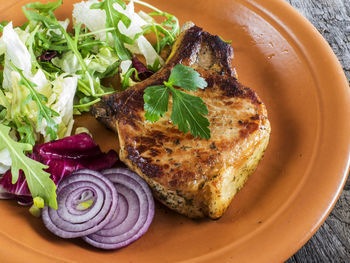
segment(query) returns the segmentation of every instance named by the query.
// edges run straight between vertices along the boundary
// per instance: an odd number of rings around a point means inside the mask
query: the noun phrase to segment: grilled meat
[[[215,219],[220,217],[225,211],[238,190],[243,186],[248,177],[255,169],[269,141],[270,129],[266,108],[255,92],[239,83],[235,77],[235,73],[231,64],[233,53],[232,48],[218,37],[209,34],[198,27],[192,26],[181,34],[175,44],[167,62],[162,69],[146,80],[122,92],[104,97],[101,103],[95,105],[92,110],[93,115],[117,133],[119,137],[120,151],[119,155],[121,160],[146,180],[152,189],[155,197],[168,207],[191,218],[208,217]],[[171,69],[178,63],[190,66],[199,72],[202,77],[206,79],[208,87],[203,90],[199,90],[189,93],[201,97],[208,107],[211,135],[211,139],[194,138],[190,133],[184,134],[174,127],[168,113],[156,123],[147,122],[144,117],[143,102],[144,89],[152,85],[159,85],[168,79]]]

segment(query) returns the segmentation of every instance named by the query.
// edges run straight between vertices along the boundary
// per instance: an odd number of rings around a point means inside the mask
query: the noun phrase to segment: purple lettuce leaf
[[[111,149],[108,153],[101,152],[100,147],[94,143],[93,139],[87,133],[83,133],[68,137],[58,140],[34,146],[32,153],[29,157],[48,166],[48,167],[45,171],[51,175],[50,177],[57,186],[62,179],[62,178],[76,170],[86,168],[98,171],[112,167],[118,161],[117,153]],[[9,170],[4,174],[0,180],[0,189],[7,191],[9,198],[11,195],[25,197],[31,196],[25,177],[22,171],[20,171],[17,183],[12,185],[11,179],[12,181],[11,171]]]
[[[146,79],[154,74],[154,72],[148,69],[139,59],[134,56],[132,58],[132,66],[137,70],[138,76],[141,81]]]
[[[43,61],[50,61],[55,57],[58,55],[57,51],[53,50],[45,50],[42,54],[42,55],[37,58],[38,60]]]

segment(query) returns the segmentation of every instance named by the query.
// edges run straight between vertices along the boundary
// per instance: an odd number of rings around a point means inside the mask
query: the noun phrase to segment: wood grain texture
[[[288,263],[330,262],[343,263],[350,262],[350,176],[339,199],[331,213],[325,222],[311,239],[294,255],[285,262]],[[286,0],[310,21],[315,26],[328,42],[337,56],[342,65],[348,80],[350,80],[350,0]]]

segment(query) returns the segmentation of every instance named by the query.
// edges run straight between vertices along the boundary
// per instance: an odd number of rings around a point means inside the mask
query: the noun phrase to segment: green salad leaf
[[[0,32],[2,33],[3,32],[3,28],[10,22],[7,21],[2,21],[4,22],[0,22]]]
[[[119,22],[122,21],[126,27],[129,27],[131,20],[125,15],[117,11],[113,6],[114,3],[117,3],[125,9],[126,5],[124,1],[120,0],[105,0],[101,2],[91,5],[91,9],[98,9],[105,10],[106,16],[106,22],[105,27],[112,27],[115,29],[112,31],[110,31],[113,37],[115,50],[118,56],[122,60],[126,60],[131,59],[131,55],[123,43],[133,43],[133,40],[129,38],[121,33],[118,27]]]
[[[195,91],[199,88],[204,89],[207,85],[206,81],[196,71],[189,67],[179,64],[172,69],[172,70],[168,81],[164,81],[164,85],[152,86],[146,88],[144,92],[144,107],[146,120],[153,122],[158,121],[168,110],[169,94],[171,94],[173,103],[172,108],[171,119],[174,125],[177,125],[180,131],[187,133],[189,130],[193,136],[208,139],[210,138],[209,120],[204,116],[208,114],[208,109],[203,100],[199,97],[191,95],[174,87],[177,86],[188,91]]]
[[[47,11],[47,15],[46,13],[42,13],[40,12],[40,8],[36,10],[28,10],[31,8],[29,3],[28,5],[23,6],[23,11],[28,20],[33,21],[40,22],[45,25],[48,29],[56,29],[60,30],[60,31],[64,37],[67,45],[69,49],[76,57],[78,61],[82,68],[83,72],[87,72],[87,67],[79,51],[78,50],[77,43],[79,36],[79,32],[80,32],[78,27],[75,27],[75,35],[74,39],[70,35],[61,24],[60,24],[55,16],[51,10]],[[51,49],[50,45],[47,49]]]
[[[33,59],[40,54],[47,51],[54,51],[58,52],[58,56],[54,57],[50,62],[46,61],[33,61],[36,66],[44,71],[45,75],[52,81],[57,78],[57,74],[71,74],[78,77],[76,97],[74,101],[74,114],[80,114],[85,111],[89,111],[90,106],[99,101],[101,96],[111,93],[111,89],[101,84],[101,79],[112,76],[118,72],[120,63],[117,56],[108,43],[93,38],[93,32],[88,32],[86,28],[82,28],[81,24],[77,23],[74,28],[74,34],[68,33],[63,25],[63,21],[58,21],[53,12],[63,1],[57,1],[53,3],[43,4],[38,3],[28,4],[23,7],[23,11],[30,22],[29,26],[33,27],[30,39],[26,43]]]
[[[39,2],[35,2],[27,4],[26,7],[26,8],[30,9],[34,9],[38,10],[38,11],[43,13],[47,13],[51,12],[55,10],[62,5],[63,0],[59,0],[57,1],[49,2],[45,4]]]
[[[70,135],[74,123],[73,114],[79,114],[90,110],[90,106],[101,100],[101,96],[115,92],[115,88],[102,84],[104,79],[121,74],[123,90],[139,80],[137,69],[133,67],[131,59],[135,54],[144,56],[148,68],[156,71],[160,69],[164,62],[160,55],[166,46],[171,46],[179,33],[179,24],[176,17],[142,1],[129,1],[117,0],[83,1],[74,5],[73,14],[73,32],[67,31],[69,20],[59,21],[54,13],[62,4],[63,0],[44,3],[36,2],[25,4],[22,9],[28,21],[19,26],[13,26],[12,22],[0,21],[0,117],[0,150],[7,148],[13,163],[12,168],[13,182],[18,181],[19,170],[23,171],[34,200],[43,199],[46,205],[57,208],[55,186],[45,171],[45,166],[25,156],[39,140],[50,141]],[[157,87],[148,89],[145,95],[146,106],[148,110],[147,117],[152,121],[156,121],[167,112],[170,94],[173,99],[173,112],[185,116],[184,118],[172,117],[181,130],[185,132],[189,129],[196,135],[205,122],[196,120],[204,117],[205,111],[200,105],[187,105],[191,103],[200,104],[198,99],[191,100],[191,96],[173,86],[179,86],[188,91],[203,88],[204,82],[193,72],[188,73],[196,85],[189,80],[179,80],[179,75],[184,75],[175,71],[169,82]],[[151,9],[151,13],[135,12],[134,3]],[[156,36],[156,42],[153,46],[146,38],[147,35]],[[123,63],[129,67],[122,67]]]
[[[20,128],[17,128],[17,132],[19,133],[21,140],[20,138],[20,142],[27,143],[31,145],[35,145],[35,133],[32,127],[27,119],[25,119],[25,124],[24,126],[23,123],[21,123],[15,126]]]
[[[32,82],[24,76],[23,72],[12,64],[12,67],[20,74],[21,78],[20,82],[18,83],[28,88],[29,92],[24,102],[24,104],[26,104],[30,101],[34,101],[36,104],[38,108],[37,117],[37,126],[40,127],[43,119],[47,120],[46,121],[47,127],[47,132],[50,136],[50,140],[54,140],[57,139],[58,135],[57,136],[58,125],[53,119],[52,117],[57,116],[55,117],[59,116],[59,114],[50,108],[46,106],[43,102],[47,102],[47,99],[48,98],[36,91],[35,86],[36,88],[36,84]]]
[[[141,11],[139,14],[146,20],[151,24],[144,27],[143,32],[140,34],[145,34],[154,33],[156,37],[157,41],[156,40],[155,49],[159,55],[167,45],[171,46],[174,42],[179,33],[180,29],[179,22],[177,18],[173,15],[166,12],[162,11],[146,2],[138,0],[134,0],[135,3],[139,4],[148,8],[152,10],[152,12],[147,14]],[[157,23],[153,17],[162,17],[165,19],[161,23]]]
[[[12,162],[11,170],[12,178],[12,183],[14,184],[17,182],[19,174],[19,170],[23,170],[30,191],[33,197],[40,197],[44,200],[45,204],[57,210],[56,191],[56,186],[50,178],[48,173],[43,170],[48,167],[26,156],[25,153],[32,150],[32,146],[29,144],[17,142],[13,140],[9,135],[10,127],[4,125],[0,123],[0,150],[7,148],[10,154]]]

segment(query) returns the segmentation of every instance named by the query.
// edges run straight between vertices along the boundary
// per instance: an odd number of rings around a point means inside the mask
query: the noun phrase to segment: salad
[[[179,24],[177,18],[142,1],[134,0],[127,3],[121,0],[83,1],[74,5],[72,16],[73,24],[68,18],[62,22],[56,18],[54,11],[62,6],[62,0],[46,3],[32,3],[25,5],[22,9],[28,21],[22,25],[16,26],[10,21],[0,22],[0,57],[0,173],[5,174],[1,180],[2,194],[13,194],[20,195],[27,190],[34,199],[34,204],[45,205],[57,210],[56,182],[52,176],[52,172],[48,173],[48,164],[33,158],[37,144],[44,142],[50,142],[70,136],[73,130],[74,116],[89,111],[90,106],[99,101],[101,96],[115,92],[113,87],[105,84],[103,80],[120,75],[122,90],[158,70],[165,63],[161,56],[167,46],[171,46],[179,33]],[[135,11],[135,3],[151,12]],[[153,45],[148,39],[148,35],[156,39]],[[25,179],[28,188],[21,187]],[[146,61],[144,66],[138,58]]]

